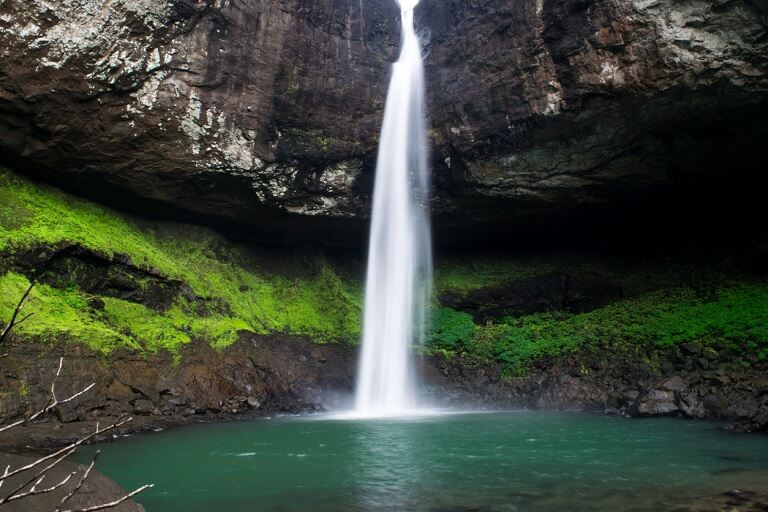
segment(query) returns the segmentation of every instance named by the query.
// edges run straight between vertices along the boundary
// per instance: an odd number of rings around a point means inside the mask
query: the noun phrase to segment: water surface
[[[734,488],[753,489],[768,483],[768,436],[728,434],[712,423],[664,419],[634,420],[576,413],[514,412],[423,417],[407,420],[345,420],[298,418],[202,425],[127,438],[99,447],[103,451],[98,468],[128,489],[150,481],[157,486],[139,499],[149,512],[358,511],[469,511],[636,510],[666,510],[693,497],[720,493]],[[83,461],[96,448],[90,447],[77,456]]]

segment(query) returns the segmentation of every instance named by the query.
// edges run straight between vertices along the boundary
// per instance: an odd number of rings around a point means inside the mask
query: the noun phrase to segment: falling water
[[[432,264],[430,228],[427,209],[428,191],[427,146],[425,130],[424,74],[420,43],[414,28],[413,9],[419,0],[398,0],[402,11],[402,45],[399,60],[395,63],[387,98],[378,154],[369,247],[362,349],[356,398],[356,414],[362,416],[390,416],[413,413],[420,407],[415,397],[415,380],[410,350],[412,345],[423,342],[426,320],[427,301],[431,293]]]

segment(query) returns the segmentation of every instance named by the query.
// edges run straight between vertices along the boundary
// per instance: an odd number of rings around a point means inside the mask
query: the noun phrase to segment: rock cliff
[[[350,226],[362,231],[369,207],[375,153],[390,64],[398,52],[398,11],[392,1],[214,0],[126,1],[8,0],[0,5],[0,157],[39,176],[114,205],[149,213],[221,223],[245,233],[309,233],[329,241]],[[759,171],[768,109],[768,4],[762,0],[422,0],[416,15],[426,53],[434,178],[433,210],[438,227],[508,226],[539,216],[563,219],[580,209],[648,201],[663,194],[742,184]]]

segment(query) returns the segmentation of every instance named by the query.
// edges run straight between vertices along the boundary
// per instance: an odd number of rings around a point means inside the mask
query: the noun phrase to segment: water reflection
[[[351,443],[355,482],[354,500],[355,508],[366,511],[375,510],[412,510],[418,502],[419,496],[418,482],[423,482],[426,477],[426,460],[420,452],[424,449],[424,443],[429,441],[412,428],[398,428],[396,423],[388,421],[365,421],[355,425]]]

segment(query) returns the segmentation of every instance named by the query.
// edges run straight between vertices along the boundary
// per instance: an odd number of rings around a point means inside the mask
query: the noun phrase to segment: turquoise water
[[[367,421],[308,418],[284,418],[261,421],[201,425],[126,438],[97,447],[103,451],[97,468],[128,489],[151,481],[156,487],[138,499],[149,512],[356,511],[380,510],[447,511],[658,510],[664,510],[676,502],[737,488],[744,490],[768,485],[768,436],[728,434],[711,423],[665,419],[634,420],[576,413],[509,412],[426,417],[409,420],[383,420]],[[77,457],[84,462],[95,448],[87,447]]]

